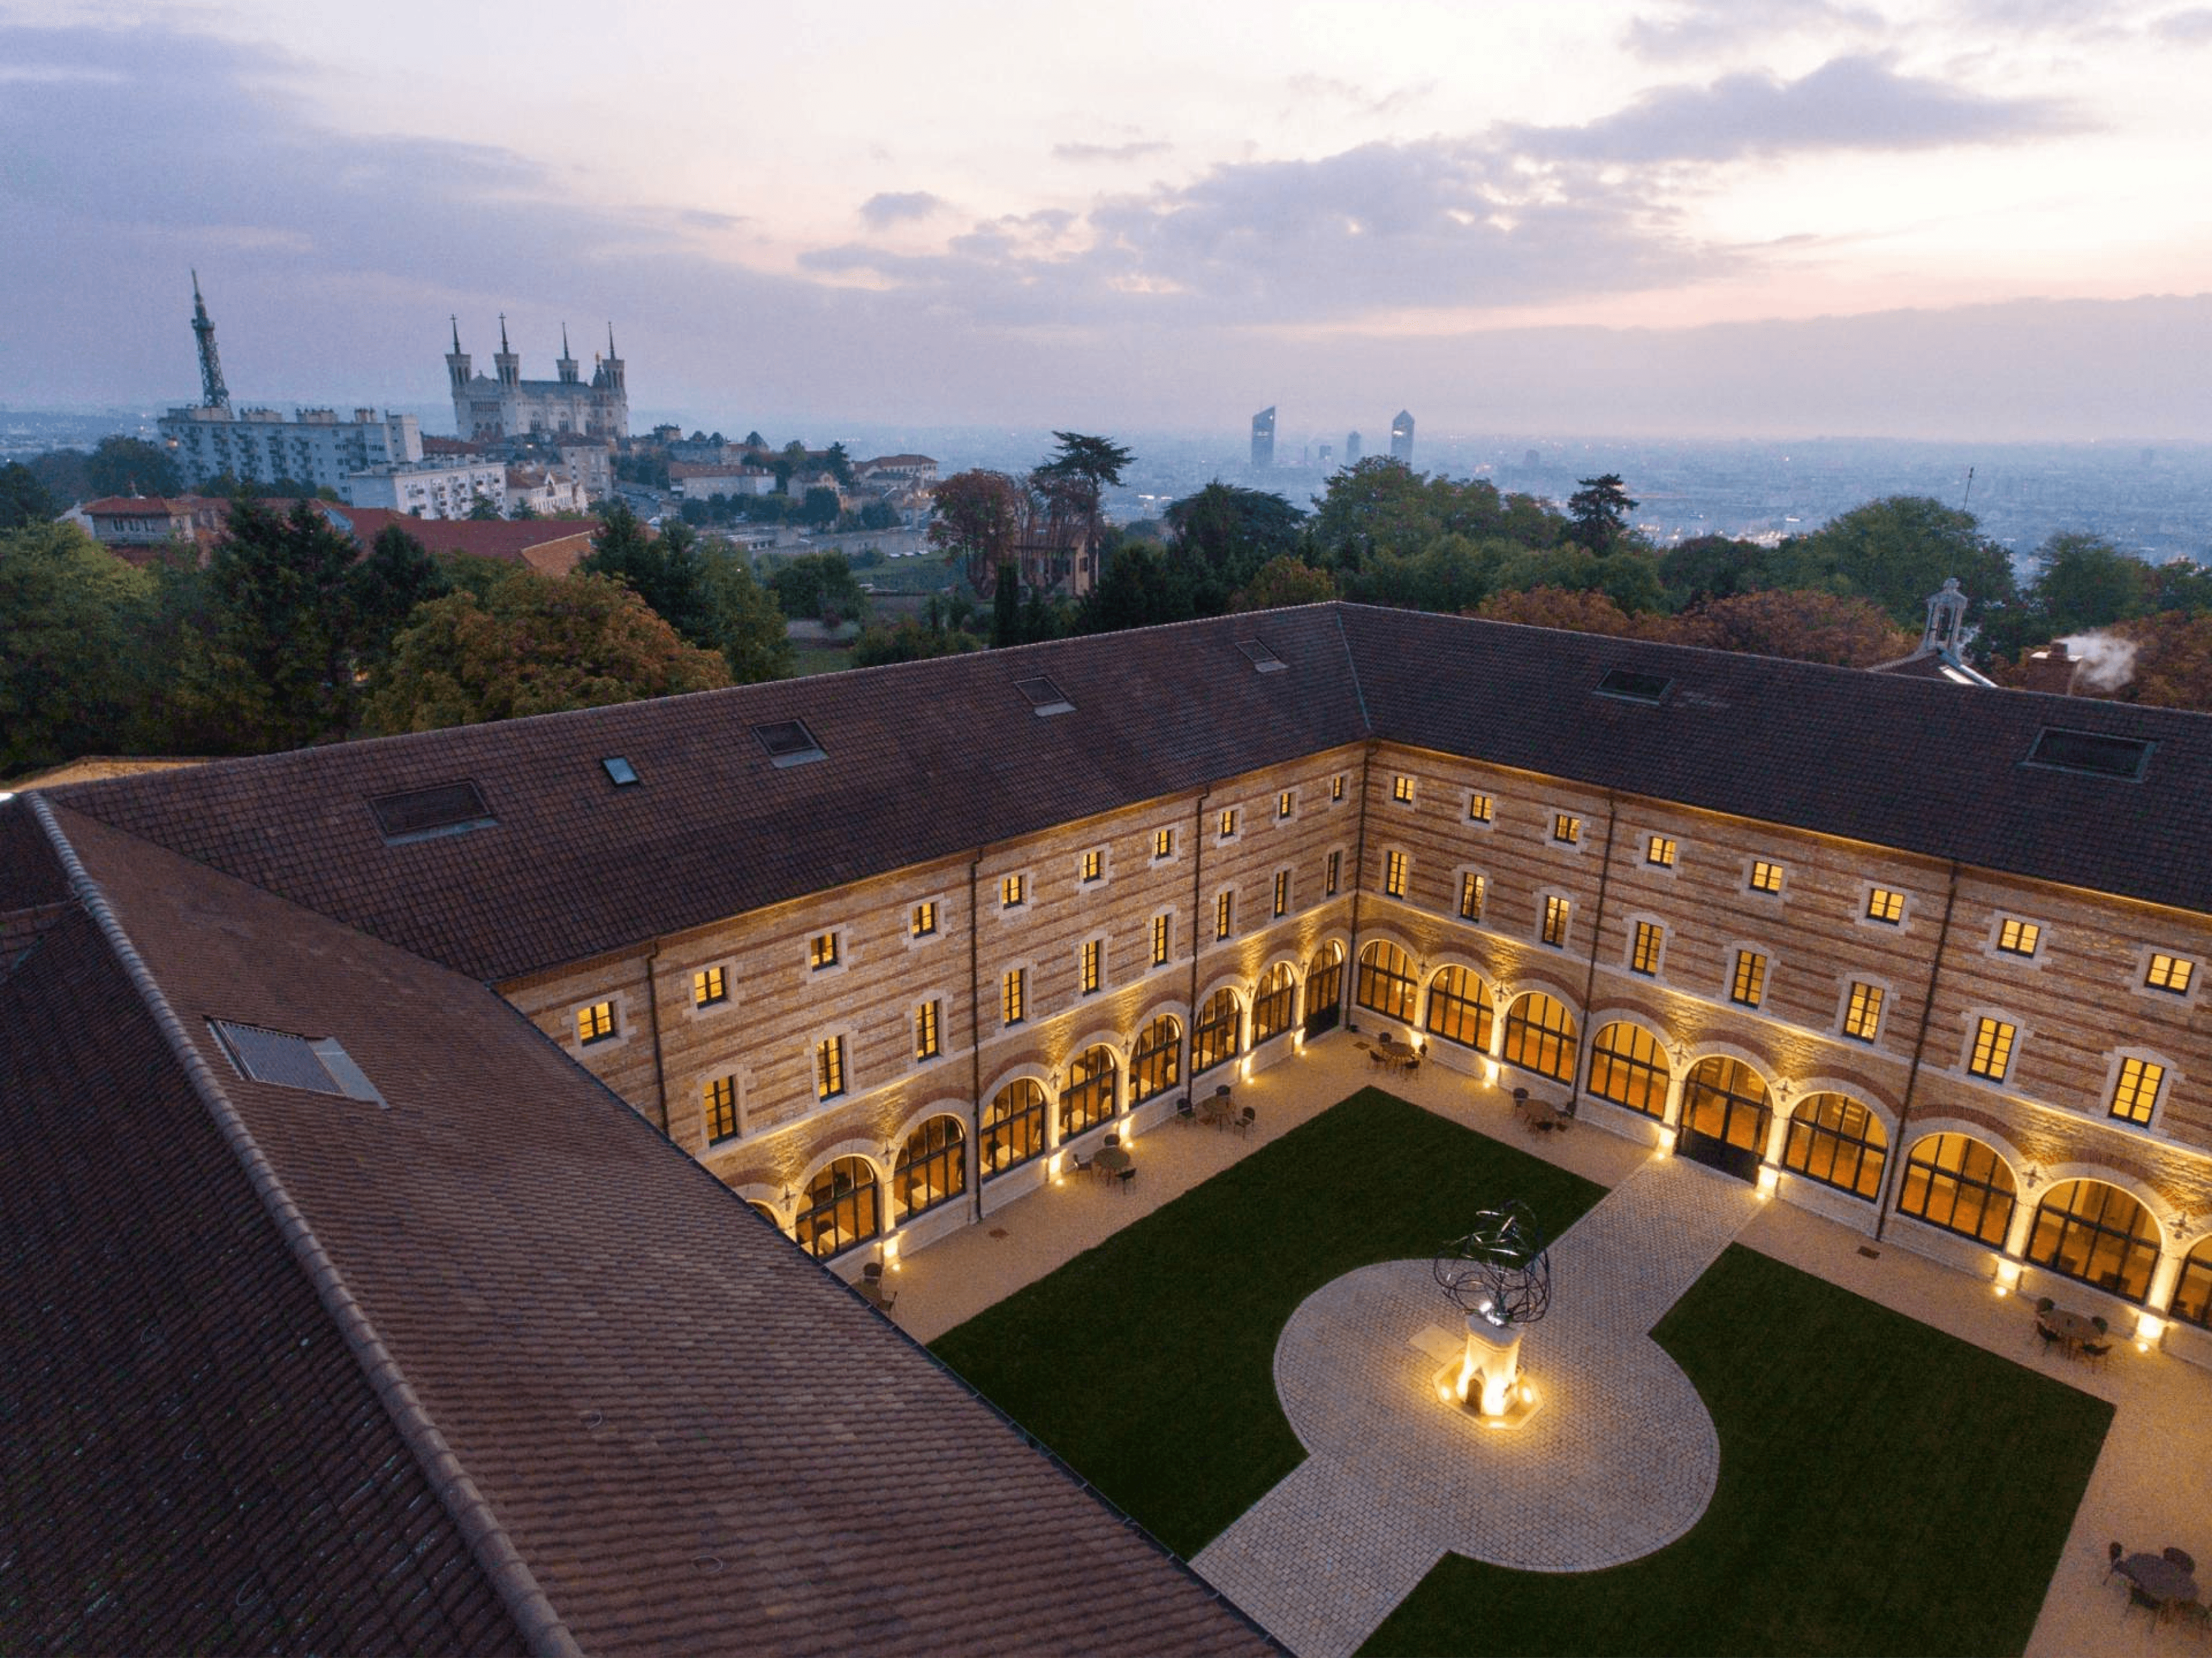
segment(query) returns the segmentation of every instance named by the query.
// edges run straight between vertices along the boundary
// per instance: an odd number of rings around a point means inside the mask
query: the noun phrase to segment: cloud
[[[872,229],[882,229],[901,222],[925,219],[945,209],[948,203],[928,191],[882,192],[869,198],[859,210],[860,216]]]
[[[1787,34],[1816,29],[1831,35],[1838,30],[1873,33],[1884,27],[1881,14],[1867,7],[1840,3],[1836,0],[1762,0],[1753,5],[1741,0],[1692,0],[1656,15],[1639,15],[1631,20],[1625,39],[1629,51],[1653,60],[1710,59]]]
[[[1290,78],[1289,88],[1302,104],[1330,103],[1339,105],[1355,115],[1376,118],[1399,113],[1425,99],[1436,90],[1438,83],[1431,78],[1381,93],[1342,79],[1301,73]]]
[[[1065,143],[1054,145],[1051,154],[1055,160],[1076,163],[1115,163],[1128,161],[1169,151],[1172,146],[1164,140],[1133,140],[1123,143],[1109,145],[1089,143]]]
[[[2212,8],[2198,7],[2172,12],[2159,18],[2152,26],[2154,33],[2166,40],[2191,45],[2212,41]]]
[[[1924,78],[1899,75],[1875,57],[1836,58],[1794,82],[1759,73],[1731,74],[1705,87],[1674,86],[1653,90],[1621,111],[1576,127],[1511,127],[1505,136],[1511,147],[1539,158],[1590,161],[1727,161],[1747,155],[1819,149],[1905,150],[1961,144],[2002,143],[2079,131],[2085,123],[2064,106],[2047,99],[1990,97]]]

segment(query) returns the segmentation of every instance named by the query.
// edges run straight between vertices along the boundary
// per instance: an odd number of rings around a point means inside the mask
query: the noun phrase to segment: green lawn
[[[2024,1648],[2112,1415],[2110,1405],[1737,1245],[1730,1248],[1654,1331],[1698,1387],[1719,1430],[1723,1468],[1711,1508],[1686,1538],[1644,1560],[1595,1574],[1529,1575],[1448,1557],[1368,1642],[1366,1653],[2015,1654]]]
[[[1273,1388],[1272,1358],[1277,1339],[1300,1301],[1328,1282],[1364,1264],[1427,1255],[1465,1228],[1471,1210],[1517,1196],[1554,1236],[1604,1194],[1592,1183],[1373,1089],[1364,1090],[941,1338],[933,1346],[944,1359],[1147,1527],[1188,1558],[1304,1460]]]
[[[817,674],[842,671],[853,665],[853,656],[849,648],[839,647],[793,646],[793,677],[806,677]]]

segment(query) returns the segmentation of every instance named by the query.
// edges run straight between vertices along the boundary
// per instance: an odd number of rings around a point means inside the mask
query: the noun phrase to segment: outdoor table
[[[2072,1347],[2095,1342],[2107,1333],[2099,1330],[2090,1316],[2056,1309],[2049,1312],[2038,1314],[2038,1321],[2041,1327]]]
[[[1118,1146],[1108,1146],[1099,1151],[1094,1160],[1094,1166],[1112,1175],[1117,1175],[1133,1166],[1133,1159],[1128,1151]]]
[[[2194,1600],[2198,1597],[2198,1587],[2192,1573],[2159,1555],[2138,1553],[2121,1560],[2116,1570],[2130,1579],[2146,1595],[2160,1603],[2162,1608]]]

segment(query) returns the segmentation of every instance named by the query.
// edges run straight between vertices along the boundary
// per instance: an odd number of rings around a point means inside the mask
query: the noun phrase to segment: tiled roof
[[[481,979],[504,980],[914,863],[928,860],[1361,738],[1365,734],[1336,610],[1324,606],[1121,634],[210,765],[188,773],[84,786],[65,797],[82,810]],[[367,803],[374,797],[467,780],[478,785],[497,827],[387,847]],[[777,768],[752,733],[754,726],[801,718],[829,754],[818,763]],[[1075,704],[1075,713],[1039,719],[1013,682],[1045,667]],[[1290,667],[1260,675],[1235,641],[1258,634]],[[630,760],[642,784],[614,792],[599,762],[617,754]]]
[[[612,1095],[483,986],[60,807],[53,816],[368,1329],[566,1631],[584,1651],[1261,1653],[1254,1627]],[[84,1080],[44,1116],[10,1121],[46,1180],[9,1182],[10,1228],[58,1226],[53,1199],[88,1165],[134,1209],[71,1222],[78,1249],[42,1289],[25,1284],[9,1304],[49,1303],[39,1350],[67,1353],[75,1323],[113,1318],[112,1357],[131,1357],[147,1315],[111,1314],[111,1287],[165,1272],[208,1279],[198,1336],[283,1347],[295,1333],[259,1307],[289,1288],[277,1256],[162,1230],[243,1183],[191,1116],[189,1094],[117,1151],[110,1101],[134,1099],[159,1053],[113,1039],[137,1017],[112,978],[57,985],[57,1005],[23,1010],[33,1024],[60,1012],[45,1074]],[[121,1399],[101,1425],[112,1457],[139,1459],[137,1478],[77,1497],[27,1486],[28,1513],[76,1502],[89,1535],[138,1534],[174,1477],[170,1433],[243,1431],[253,1416],[203,1424],[200,1383],[166,1373],[161,1384]],[[249,1082],[231,1068],[207,1023],[217,1017],[341,1042],[384,1104]],[[317,1515],[284,1513],[263,1546],[263,1572],[330,1596],[381,1594],[381,1579],[340,1550],[325,1563],[310,1551]],[[345,1382],[346,1349],[327,1330],[271,1368],[280,1450],[294,1411],[319,1423],[329,1412],[285,1379],[320,1357]],[[440,1533],[428,1520],[376,1513],[377,1487],[346,1500],[371,1505],[339,1540],[357,1550]],[[335,1424],[300,1473],[353,1469],[372,1423]],[[319,1645],[459,1649],[465,1643],[437,1630],[349,1643],[337,1630]],[[467,1575],[458,1569],[436,1605],[457,1619]],[[379,1477],[399,1481],[407,1471],[386,1449]],[[429,1570],[401,1549],[388,1571]],[[90,972],[99,939],[79,928]],[[13,1236],[4,1259],[33,1266]],[[251,1201],[229,1224],[252,1231]]]
[[[15,973],[0,976],[0,1304],[7,1308],[0,1402],[0,1649],[11,1652],[522,1651],[520,1635],[92,920],[74,907]]]
[[[420,519],[389,509],[325,505],[322,511],[367,550],[386,527],[397,525],[434,554],[459,554],[533,566],[542,562],[531,555],[557,548],[580,558],[589,551],[589,537],[599,527],[596,521],[552,519],[491,520]]]

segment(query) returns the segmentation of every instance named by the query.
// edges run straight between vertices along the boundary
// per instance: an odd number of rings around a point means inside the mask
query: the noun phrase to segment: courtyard
[[[1748,1187],[1582,1127],[1538,1139],[1519,1131],[1504,1096],[1443,1072],[1369,1087],[1364,1054],[1339,1037],[1237,1086],[1259,1118],[1254,1139],[1168,1124],[1133,1144],[1137,1180],[1113,1187],[1073,1177],[904,1262],[897,1315],[957,1370],[1297,1652],[2075,1652],[2114,1639],[2127,1600],[2106,1582],[2106,1543],[2204,1545],[2192,1480],[2170,1448],[2212,1436],[2208,1377],[2164,1354],[2133,1354],[2094,1373],[2038,1350],[2025,1308],[1959,1274],[1804,1212],[1757,1200]],[[1401,1340],[1407,1321],[1449,1313],[1406,1278],[1480,1205],[1525,1201],[1555,1247],[1560,1309],[1528,1338],[1528,1367],[1547,1403],[1516,1443],[1389,1457],[1377,1448],[1413,1439],[1357,1417],[1361,1388],[1429,1363]],[[1433,1442],[1443,1412],[1403,1424]],[[1358,1321],[1379,1311],[1400,1321],[1379,1337]],[[2158,1646],[2190,1637],[2143,1628]]]

